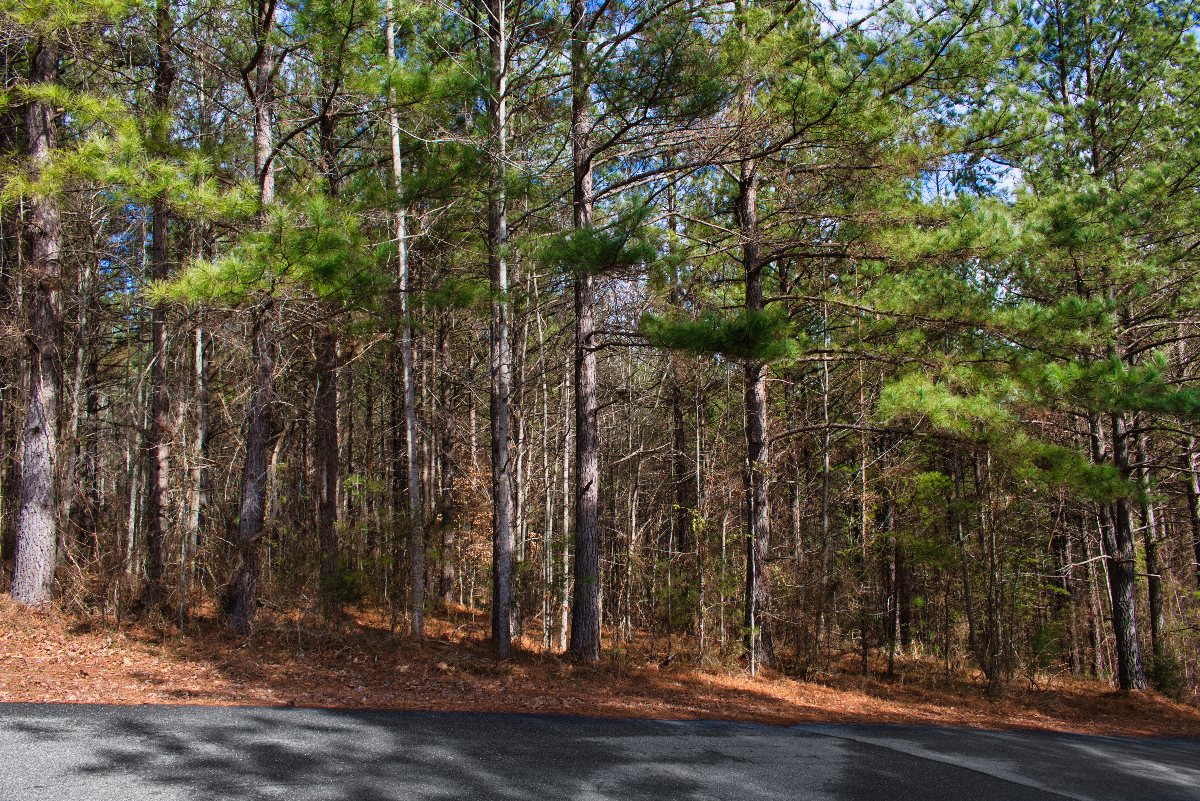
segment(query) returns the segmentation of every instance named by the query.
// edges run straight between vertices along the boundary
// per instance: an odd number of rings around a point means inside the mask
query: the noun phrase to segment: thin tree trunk
[[[566,652],[568,645],[569,616],[571,592],[571,534],[570,530],[571,512],[570,492],[572,439],[572,428],[570,422],[572,403],[572,359],[569,355],[564,361],[563,378],[563,417],[562,421],[563,443],[561,466],[561,487],[562,509],[561,529],[562,533],[559,599],[559,651]]]
[[[674,506],[672,518],[678,550],[682,553],[690,553],[694,546],[691,529],[695,503],[691,496],[693,485],[691,466],[688,451],[688,436],[685,427],[681,370],[674,354],[670,354],[672,372],[670,394],[673,442],[671,464],[674,495]]]
[[[250,633],[255,610],[260,561],[259,551],[265,522],[270,450],[273,428],[272,410],[273,378],[276,347],[273,316],[274,302],[269,296],[262,299],[251,312],[251,374],[247,413],[245,461],[243,467],[238,533],[238,560],[231,578],[225,589],[222,606],[232,632],[242,636]],[[255,170],[259,182],[260,224],[265,223],[267,211],[275,200],[271,121],[273,104],[274,48],[270,41],[275,19],[275,0],[265,0],[255,6],[254,34],[258,50],[247,72],[253,75],[250,94],[254,109]]]
[[[515,424],[513,447],[513,472],[512,476],[513,498],[514,564],[512,598],[512,617],[511,630],[519,636],[524,630],[526,615],[523,577],[525,573],[522,567],[527,553],[527,522],[526,499],[528,483],[527,434],[527,420],[525,412],[525,383],[524,378],[528,339],[528,317],[523,324],[516,326],[520,332],[513,359],[512,403],[510,407]],[[519,283],[520,279],[514,272],[513,283]]]
[[[600,654],[601,600],[599,550],[599,480],[595,322],[595,279],[587,265],[579,265],[574,280],[575,323],[575,421],[576,437],[574,599],[572,610],[570,653],[576,660],[597,661]],[[573,224],[576,231],[592,226],[593,189],[592,156],[589,143],[591,119],[586,14],[585,0],[571,0],[572,37],[571,50],[573,201]]]
[[[900,581],[899,577],[901,564],[900,546],[895,532],[893,506],[886,485],[881,491],[880,505],[876,515],[877,531],[884,535],[888,553],[884,555],[885,569],[885,588],[883,619],[887,628],[887,676],[895,677],[895,657],[900,638]]]
[[[747,456],[745,479],[747,518],[745,602],[746,645],[749,653],[752,674],[761,666],[771,666],[774,660],[772,633],[768,620],[770,597],[768,579],[765,570],[769,554],[769,522],[767,419],[768,410],[767,387],[767,365],[751,358],[745,365],[745,401]],[[738,223],[743,241],[742,257],[745,285],[745,311],[747,315],[763,314],[763,266],[759,256],[757,206],[758,179],[753,162],[743,162],[737,201]]]
[[[524,379],[527,354],[529,322],[527,317],[518,340],[519,344],[514,353],[514,398],[513,408],[516,425],[514,446],[515,454],[514,479],[514,518],[516,574],[514,578],[518,583],[514,591],[514,630],[522,631],[524,615],[520,582],[522,571],[520,567],[527,557],[528,541],[527,501],[529,460],[528,455],[528,421],[525,412],[525,383]]]
[[[698,486],[692,479],[684,410],[684,362],[681,356],[669,352],[667,356],[671,380],[670,395],[673,442],[671,457],[671,475],[674,493],[674,508],[671,520],[675,530],[675,538],[680,553],[689,553],[693,551],[692,526],[698,495]],[[673,236],[678,234],[678,218],[676,214],[676,195],[673,187],[668,186],[666,195],[669,230]],[[668,301],[672,308],[679,308],[684,304],[678,275],[672,275]],[[700,423],[697,416],[696,431],[698,439]],[[697,494],[692,496],[693,489]]]
[[[696,620],[698,655],[702,665],[707,653],[706,605],[708,585],[706,571],[705,547],[707,525],[697,525],[695,529],[694,546],[695,561],[698,581]],[[698,376],[695,397],[695,419],[694,442],[695,446],[693,466],[694,474],[693,491],[695,521],[701,521],[702,494],[702,447],[703,425],[702,392]]]
[[[67,461],[62,471],[63,490],[61,502],[59,558],[75,543],[80,541],[83,528],[79,516],[81,489],[90,485],[78,474],[82,451],[80,431],[85,411],[91,411],[85,405],[85,396],[90,395],[90,386],[94,377],[94,363],[89,359],[90,315],[94,295],[93,282],[95,274],[92,261],[89,257],[80,268],[77,282],[78,308],[74,337],[74,357],[71,387],[71,406],[68,422],[68,435],[65,449],[60,447],[65,453]]]
[[[83,461],[81,480],[84,487],[84,508],[78,524],[81,532],[87,532],[87,541],[92,559],[98,563],[101,558],[99,527],[99,514],[103,492],[100,470],[99,439],[97,433],[100,399],[97,389],[97,376],[99,368],[99,355],[93,347],[89,354],[83,384],[86,393],[85,412],[86,425],[82,437],[81,457]]]
[[[911,573],[906,546],[901,539],[896,538],[895,545],[896,577],[897,584],[896,599],[897,604],[898,630],[901,651],[907,653],[912,646],[912,626],[913,614]]]
[[[1051,548],[1059,574],[1051,604],[1053,620],[1066,623],[1063,632],[1068,641],[1067,664],[1073,675],[1079,672],[1078,634],[1076,625],[1075,604],[1076,587],[1074,577],[1072,541],[1070,526],[1060,525],[1056,519],[1051,540]]]
[[[274,363],[273,338],[268,331],[273,322],[269,319],[271,304],[265,301],[257,308],[251,330],[252,354],[252,385],[248,403],[246,438],[246,456],[242,473],[242,494],[239,512],[238,541],[238,561],[232,579],[226,588],[223,606],[231,631],[242,636],[250,633],[255,611],[260,562],[260,549],[265,520],[273,420],[271,408]]]
[[[468,412],[468,443],[470,467],[472,475],[476,474],[479,466],[478,461],[478,426],[475,392],[467,392]],[[468,350],[468,364],[467,373],[470,381],[474,380],[476,364],[476,354],[474,348]]]
[[[1000,691],[1004,677],[1002,644],[1000,584],[997,549],[991,515],[991,450],[986,453],[982,466],[978,458],[973,459],[973,476],[978,507],[979,537],[987,566],[984,638],[980,641],[985,662],[984,670],[988,679],[988,695],[993,696]]]
[[[453,416],[451,386],[452,359],[450,347],[450,319],[444,319],[439,336],[440,372],[439,404],[442,417],[441,424],[439,460],[441,464],[439,501],[441,533],[442,537],[439,584],[439,593],[445,605],[452,604],[456,574],[455,556],[457,525],[457,503],[455,481],[458,470],[454,459]]]
[[[395,220],[399,259],[399,287],[401,322],[400,348],[402,363],[402,381],[404,396],[405,462],[409,525],[408,545],[410,574],[411,634],[417,640],[423,639],[425,632],[424,612],[425,594],[425,542],[422,521],[422,499],[420,487],[420,465],[418,457],[418,438],[412,325],[410,303],[410,268],[407,238],[407,210],[402,200],[402,159],[397,111],[390,91],[388,112],[393,181],[400,200],[395,213]],[[389,63],[394,65],[396,58],[394,9],[389,0],[387,11],[387,54]]]
[[[124,567],[126,576],[132,579],[139,571],[137,552],[138,535],[143,516],[138,512],[141,508],[142,495],[140,490],[144,472],[144,453],[136,432],[148,426],[148,407],[146,395],[147,387],[145,382],[139,379],[129,399],[129,419],[138,423],[130,427],[126,444],[127,502],[126,535]],[[140,365],[134,368],[134,353],[127,361],[127,369],[141,371]]]
[[[1100,581],[1093,561],[1094,555],[1085,527],[1081,532],[1087,565],[1089,616],[1089,635],[1092,646],[1092,675],[1097,678],[1103,675],[1109,662],[1105,655],[1105,644],[1102,630],[1103,616],[1099,590]]]
[[[314,482],[317,499],[317,529],[320,564],[319,573],[319,593],[323,615],[337,614],[341,605],[339,582],[341,555],[338,530],[339,515],[338,484],[341,471],[338,417],[339,381],[339,341],[336,329],[336,303],[325,303],[323,310],[328,318],[321,323],[315,335],[314,350]],[[325,176],[326,190],[330,198],[337,199],[340,192],[340,176],[337,164],[337,148],[335,140],[336,121],[331,112],[333,93],[328,93],[320,108],[317,127],[320,153],[320,171]],[[323,93],[324,85],[336,79],[322,74]]]
[[[138,448],[135,436],[131,431],[126,449],[126,462],[128,478],[125,550],[124,565],[126,576],[131,578],[138,572],[137,547],[137,537],[139,526],[139,501],[143,467],[142,451]],[[131,411],[135,419],[142,419],[143,392],[137,392],[131,399]]]
[[[954,458],[952,482],[953,482],[953,495],[948,512],[948,521],[959,552],[964,601],[968,626],[968,649],[984,671],[988,668],[981,650],[976,608],[974,598],[967,539],[963,524],[963,513],[962,506],[964,495],[962,471],[957,455]]]
[[[1152,655],[1157,659],[1163,658],[1165,651],[1164,632],[1165,628],[1163,591],[1158,554],[1160,534],[1158,517],[1153,500],[1150,496],[1152,489],[1149,467],[1142,466],[1138,472],[1142,493],[1140,500],[1145,563],[1147,578],[1147,593]],[[1146,436],[1142,433],[1138,442],[1138,461],[1145,466],[1151,457]]]
[[[507,163],[507,104],[509,60],[506,12],[507,0],[488,0],[487,6],[491,67],[492,164],[488,235],[490,277],[493,294],[490,366],[491,390],[493,541],[491,638],[498,656],[505,659],[511,651],[512,597],[512,568],[514,544],[513,519],[513,489],[510,418],[512,355],[509,326],[507,247],[508,238],[505,175]]]
[[[1196,585],[1200,589],[1200,471],[1197,467],[1196,450],[1196,445],[1194,437],[1189,437],[1185,455],[1187,471],[1186,483],[1190,526],[1192,536],[1193,558],[1193,568]]]
[[[339,569],[339,549],[337,523],[339,507],[337,494],[340,469],[337,411],[338,344],[334,334],[328,327],[317,334],[315,345],[314,449],[315,475],[314,487],[317,497],[317,529],[320,554],[320,595],[325,614],[335,613],[340,605],[337,595],[337,580]]]
[[[830,379],[828,358],[823,358],[821,370],[821,396],[823,428],[822,433],[822,448],[820,518],[821,548],[819,593],[813,641],[813,657],[819,656],[820,644],[825,633],[826,621],[832,619],[835,584],[832,573],[834,552],[832,539],[830,504],[831,462],[830,412],[829,405]],[[822,334],[824,346],[828,350],[828,304],[822,304]]]
[[[553,471],[551,464],[551,445],[549,375],[546,359],[546,341],[544,323],[536,281],[531,281],[534,299],[535,318],[537,327],[541,399],[542,403],[541,426],[541,450],[542,484],[544,493],[543,512],[543,530],[541,534],[542,585],[541,589],[542,607],[542,642],[544,650],[549,651],[551,646],[551,628],[553,581],[553,549],[555,522]]]
[[[1136,557],[1130,506],[1127,499],[1119,498],[1101,508],[1101,521],[1112,607],[1113,631],[1116,645],[1118,686],[1123,690],[1142,689],[1146,686],[1137,631],[1135,591],[1136,587]],[[1130,471],[1125,416],[1119,412],[1110,416],[1111,427],[1111,461],[1123,477],[1129,477]],[[1097,418],[1091,419],[1094,454],[1098,463],[1102,463],[1105,457],[1104,436]]]
[[[190,592],[192,575],[191,558],[199,549],[204,510],[207,504],[206,473],[208,454],[208,394],[205,365],[206,347],[202,317],[194,328],[193,389],[195,404],[195,426],[190,480],[190,491],[187,526],[184,534],[180,573],[180,616],[182,620],[187,598]]]
[[[167,527],[167,497],[169,486],[169,456],[170,416],[167,378],[167,328],[165,303],[156,303],[152,309],[152,348],[151,359],[150,420],[145,443],[148,470],[144,513],[146,517],[147,579],[141,602],[149,610],[162,602],[164,591],[165,542]],[[175,74],[173,51],[173,24],[170,2],[158,0],[156,8],[156,69],[153,102],[156,113],[168,115]],[[158,193],[153,202],[152,243],[149,276],[152,281],[164,281],[169,275],[169,202],[165,193]],[[156,146],[165,151],[167,142],[162,140]]]

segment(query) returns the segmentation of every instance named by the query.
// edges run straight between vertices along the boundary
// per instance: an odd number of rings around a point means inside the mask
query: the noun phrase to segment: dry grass
[[[498,663],[487,650],[485,622],[479,614],[461,608],[429,619],[429,637],[423,644],[391,636],[387,618],[378,613],[352,612],[338,626],[326,627],[298,613],[261,615],[255,636],[245,641],[223,635],[212,616],[195,619],[183,638],[172,625],[124,624],[120,627],[51,610],[32,613],[0,599],[0,701],[137,704],[282,705],[412,710],[509,711],[622,717],[734,719],[784,725],[802,722],[890,722],[1001,728],[1011,727],[1104,734],[1200,736],[1200,709],[1150,693],[1119,694],[1096,682],[1060,679],[1037,687],[1012,687],[999,700],[990,700],[972,678],[936,676],[936,667],[921,663],[904,663],[897,679],[858,674],[850,661],[830,665],[819,682],[805,682],[774,674],[752,678],[737,670],[701,670],[688,665],[660,669],[647,646],[607,659],[598,666],[576,666],[530,642],[514,658]]]

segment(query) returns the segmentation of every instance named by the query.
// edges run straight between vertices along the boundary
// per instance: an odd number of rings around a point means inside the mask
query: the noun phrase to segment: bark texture
[[[152,310],[152,354],[149,421],[145,444],[148,468],[144,509],[147,552],[147,580],[142,600],[147,609],[162,602],[164,591],[165,544],[167,529],[167,499],[169,488],[169,446],[171,430],[167,361],[167,324],[165,303],[156,303]],[[173,52],[173,23],[169,2],[159,0],[156,10],[156,70],[153,101],[155,109],[160,115],[168,114],[175,75]],[[169,275],[169,198],[160,192],[153,202],[153,216],[150,279],[164,281]],[[167,132],[158,133],[160,148],[165,149]]]
[[[750,655],[752,667],[770,666],[775,658],[769,618],[770,591],[765,569],[769,555],[769,536],[770,514],[768,489],[767,398],[767,365],[751,358],[745,365],[745,403],[747,455],[745,482],[747,519],[745,605],[746,646]],[[738,198],[738,221],[743,241],[742,257],[745,283],[745,310],[748,315],[762,314],[764,308],[763,285],[763,267],[759,254],[757,214],[757,179],[753,162],[745,162],[742,167]]]
[[[41,606],[52,600],[57,542],[57,491],[55,474],[60,396],[60,369],[57,342],[61,326],[61,248],[60,215],[57,199],[48,194],[33,194],[28,202],[27,231],[29,258],[25,280],[28,400],[22,451],[14,575],[11,592],[14,599],[27,606]],[[51,103],[35,99],[29,104],[26,120],[31,175],[36,179],[48,165],[56,142],[56,111]],[[58,44],[49,38],[41,38],[35,48],[30,79],[32,86],[48,86],[58,82]]]
[[[509,326],[509,286],[507,260],[508,226],[505,181],[507,146],[508,41],[505,0],[488,0],[487,7],[493,94],[490,106],[493,142],[492,186],[488,218],[489,270],[494,299],[492,305],[490,361],[491,449],[493,518],[492,613],[492,640],[498,656],[503,659],[510,654],[512,631],[512,575],[514,548],[513,471],[510,406],[512,387],[512,351]]]
[[[222,605],[230,630],[239,635],[249,635],[255,610],[260,560],[259,550],[264,529],[274,423],[272,413],[274,363],[275,359],[274,303],[268,295],[251,310],[251,357],[250,392],[247,405],[246,445],[238,529],[238,560],[231,578],[225,589]],[[255,167],[260,189],[260,223],[265,222],[267,210],[275,201],[272,132],[273,81],[276,64],[271,38],[275,22],[275,2],[267,0],[255,7],[255,36],[257,47],[252,62],[247,69],[249,94],[254,107],[254,135]]]
[[[584,661],[598,661],[600,650],[601,605],[599,558],[599,480],[595,322],[596,293],[594,276],[589,265],[579,265],[574,282],[576,328],[575,345],[575,413],[576,447],[574,594],[572,609],[570,652],[574,658]],[[589,147],[590,105],[587,65],[586,10],[584,0],[572,0],[571,11],[573,38],[571,48],[573,194],[573,225],[578,230],[592,226],[593,194],[592,158]]]

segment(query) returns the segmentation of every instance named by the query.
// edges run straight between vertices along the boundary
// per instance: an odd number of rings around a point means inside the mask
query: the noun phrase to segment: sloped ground
[[[301,614],[262,614],[254,636],[245,641],[223,635],[212,616],[192,620],[183,638],[172,625],[121,624],[77,618],[56,610],[32,613],[0,600],[0,701],[135,704],[263,705],[413,710],[566,713],[600,716],[670,719],[707,718],[752,721],[783,725],[806,722],[934,724],[986,728],[1023,728],[1097,734],[1200,736],[1200,708],[1151,693],[1121,694],[1097,682],[1060,679],[1034,687],[1015,685],[993,702],[971,678],[936,676],[936,665],[901,662],[897,679],[858,675],[851,663],[832,665],[819,682],[805,682],[778,675],[751,677],[736,670],[701,670],[685,665],[663,668],[649,658],[649,646],[607,658],[598,666],[576,666],[532,643],[511,659],[497,664],[486,646],[486,620],[462,608],[429,620],[429,640],[421,644],[392,636],[386,616],[355,611],[332,630]]]

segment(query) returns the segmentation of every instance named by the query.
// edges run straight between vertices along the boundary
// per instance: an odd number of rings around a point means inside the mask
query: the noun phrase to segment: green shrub
[[[341,565],[339,570],[327,579],[323,588],[325,597],[339,606],[352,606],[360,604],[365,596],[363,571],[352,569],[345,565]]]
[[[1177,699],[1182,697],[1187,688],[1186,676],[1182,662],[1171,653],[1164,652],[1150,656],[1147,668],[1147,676],[1152,686],[1164,695]]]

